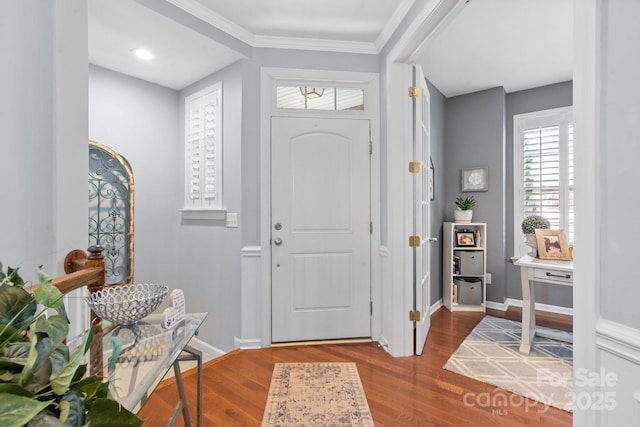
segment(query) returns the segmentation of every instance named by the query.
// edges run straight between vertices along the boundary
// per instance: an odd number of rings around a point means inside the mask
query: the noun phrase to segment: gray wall
[[[439,238],[437,242],[430,244],[431,255],[430,259],[431,265],[431,305],[443,298],[442,276],[442,237],[443,229],[442,224],[445,217],[445,184],[444,180],[445,160],[444,154],[445,148],[445,98],[440,91],[427,80],[431,100],[430,113],[430,126],[431,158],[434,165],[434,188],[435,198],[431,203],[431,229],[430,236]]]
[[[43,2],[34,0],[0,2],[0,48],[3,58],[0,86],[0,197],[3,205],[0,211],[0,260],[5,266],[20,267],[22,276],[27,280],[36,281],[35,266],[42,265],[45,272],[55,276],[62,274],[62,261],[69,251],[85,245],[88,222],[86,218],[86,163],[77,164],[77,158],[86,159],[86,100],[87,26],[85,2],[77,0],[65,2]]]
[[[599,145],[601,164],[600,194],[602,199],[600,205],[601,240],[600,257],[600,306],[602,317],[640,330],[640,317],[638,313],[638,302],[640,298],[640,290],[630,269],[638,262],[636,244],[640,236],[637,225],[626,222],[627,218],[637,218],[637,213],[640,209],[640,200],[636,184],[640,179],[640,169],[637,162],[640,157],[640,113],[638,75],[640,68],[640,50],[635,45],[638,39],[637,21],[640,16],[640,3],[631,1],[621,2],[610,1],[604,2],[603,25],[607,30],[603,35],[604,51],[607,55],[602,71],[602,141]],[[625,230],[623,239],[620,230]]]
[[[168,279],[173,276],[176,231],[175,226],[178,220],[182,189],[181,180],[175,179],[181,168],[181,147],[178,136],[178,92],[96,66],[90,65],[89,72],[89,138],[109,147],[125,157],[131,165],[135,182],[134,245],[134,281],[139,282],[153,282],[167,284],[171,289],[178,286]]]
[[[573,95],[573,83],[569,81],[546,86],[507,94],[506,105],[506,177],[507,210],[506,233],[506,249],[508,257],[513,257],[513,252],[514,216],[513,207],[514,203],[513,196],[514,192],[513,179],[513,115],[556,108],[571,106]],[[542,284],[536,284],[536,300],[541,303],[565,307],[573,307],[572,289],[567,287],[549,286]],[[508,261],[507,266],[507,279],[506,298],[522,299],[522,289],[520,283],[520,274],[519,269]]]
[[[214,222],[182,221],[179,226],[176,245],[179,249],[175,256],[176,268],[180,268],[180,280],[188,290],[187,301],[194,311],[208,311],[209,315],[207,319],[207,329],[200,334],[201,339],[224,351],[231,351],[234,347],[234,338],[240,336],[241,291],[241,231],[243,224],[238,228],[227,228],[224,221]],[[242,179],[241,157],[243,148],[242,128],[243,92],[243,59],[210,76],[180,91],[179,117],[180,121],[179,143],[182,148],[184,125],[184,101],[186,97],[221,80],[223,93],[223,204],[228,213],[238,213],[240,218],[247,216],[241,207]],[[183,183],[183,168],[176,179]],[[184,154],[181,149],[179,158],[183,160]]]
[[[505,217],[505,95],[503,87],[499,87],[479,92],[448,98],[445,103],[444,157],[445,203],[445,220],[453,222],[454,200],[460,195],[466,196],[471,195],[475,196],[476,206],[473,210],[473,221],[487,223],[487,271],[492,274],[492,284],[487,285],[487,300],[503,303],[506,285]],[[487,166],[489,170],[489,191],[481,192],[461,193],[461,168]]]

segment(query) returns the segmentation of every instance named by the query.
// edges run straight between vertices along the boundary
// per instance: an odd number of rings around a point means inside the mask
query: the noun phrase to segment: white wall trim
[[[600,319],[596,325],[596,344],[598,348],[634,363],[640,366],[640,330],[605,319]]]
[[[574,120],[574,138],[581,143],[574,153],[575,171],[575,212],[579,212],[575,220],[575,239],[574,282],[580,286],[573,286],[574,326],[574,369],[585,369],[589,372],[597,372],[602,363],[596,344],[596,321],[600,314],[601,259],[600,253],[601,207],[601,174],[599,166],[599,147],[602,142],[601,125],[603,120],[601,110],[602,73],[601,68],[603,52],[601,40],[603,36],[601,28],[602,0],[582,0],[574,2],[574,65],[573,88]],[[574,424],[587,427],[599,425],[591,410],[577,409],[574,413]],[[586,386],[574,385],[574,395],[581,393],[591,393],[592,389]]]
[[[241,249],[241,253],[242,257],[260,257],[261,255],[261,247],[259,246],[246,246]]]
[[[370,177],[371,187],[371,219],[374,231],[371,237],[370,255],[371,263],[371,300],[373,304],[373,314],[371,320],[371,334],[374,341],[379,335],[381,326],[381,277],[374,273],[380,271],[380,257],[376,255],[380,244],[380,148],[380,92],[379,75],[374,73],[262,67],[261,72],[260,175],[261,181],[260,186],[260,208],[262,213],[260,221],[261,266],[260,283],[261,305],[258,309],[261,313],[261,339],[263,347],[270,346],[271,340],[271,209],[271,117],[275,115],[282,116],[298,116],[313,117],[314,111],[306,111],[302,114],[295,111],[276,110],[273,98],[275,83],[280,81],[315,82],[321,81],[338,83],[345,82],[362,86],[369,95],[365,97],[365,110],[357,117],[370,120],[372,146],[373,150],[370,161],[371,173]],[[354,117],[353,115],[337,112],[331,117]],[[317,114],[321,117],[327,117],[327,111]]]
[[[253,47],[293,49],[353,53],[370,54],[378,54],[382,49],[405,17],[415,0],[404,0],[387,22],[377,39],[373,42],[362,42],[339,40],[258,35],[253,33],[231,21],[195,0],[166,0],[171,4],[208,23],[224,32]]]
[[[238,337],[234,337],[234,348],[243,350],[258,349],[262,348],[262,341],[259,339],[242,339]]]
[[[262,319],[261,313],[262,301],[261,271],[262,253],[261,247],[257,246],[246,246],[241,249],[241,322],[240,337],[235,337],[234,342],[235,348],[249,349],[250,348],[260,348],[263,346],[261,336],[262,332],[260,326]]]
[[[217,348],[194,336],[188,345],[192,347],[202,352],[203,352],[203,362],[214,359],[223,355],[227,353],[222,350]]]
[[[439,299],[439,300],[434,303],[434,304],[430,306],[429,313],[430,316],[432,316],[436,311],[442,307],[443,307],[443,299]]]
[[[247,44],[252,45],[254,41],[254,35],[242,27],[218,14],[195,0],[165,0],[168,2],[196,17]]]

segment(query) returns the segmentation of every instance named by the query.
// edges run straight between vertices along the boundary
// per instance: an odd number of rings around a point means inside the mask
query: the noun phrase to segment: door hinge
[[[372,145],[372,141],[369,141],[369,154],[372,155],[372,151],[373,149]]]
[[[411,310],[409,314],[409,318],[411,322],[419,322],[421,314],[420,311],[416,310]]]
[[[370,314],[372,317],[373,313],[373,303],[374,302],[370,301]]]
[[[409,97],[412,98],[418,98],[420,95],[420,87],[416,86],[413,86],[409,87]]]
[[[370,222],[370,234],[373,234],[373,224],[374,223]]]
[[[410,162],[409,165],[409,172],[412,173],[420,173],[421,170],[421,166],[420,162]]]
[[[421,242],[420,240],[421,240],[419,236],[418,236],[412,235],[414,236],[409,236],[409,246],[412,247],[419,247]]]

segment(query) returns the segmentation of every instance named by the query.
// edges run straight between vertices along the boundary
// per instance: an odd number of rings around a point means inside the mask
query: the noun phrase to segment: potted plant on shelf
[[[524,241],[532,250],[527,254],[533,257],[537,257],[537,245],[535,233],[535,229],[549,229],[550,225],[549,221],[545,218],[539,215],[530,215],[525,217],[521,224],[521,229],[525,236]]]
[[[474,196],[470,196],[466,197],[459,196],[455,201],[456,208],[454,212],[455,223],[471,223],[473,211],[472,210],[476,203]]]
[[[73,426],[113,427],[142,426],[142,421],[115,401],[110,394],[108,381],[98,377],[85,375],[87,368],[83,361],[93,335],[89,333],[75,352],[70,351],[65,342],[68,331],[68,321],[63,302],[63,295],[52,283],[52,278],[38,270],[39,283],[32,294],[27,288],[15,269],[9,267],[5,273],[0,262],[0,426],[40,426],[44,427]],[[47,316],[47,310],[56,312]]]

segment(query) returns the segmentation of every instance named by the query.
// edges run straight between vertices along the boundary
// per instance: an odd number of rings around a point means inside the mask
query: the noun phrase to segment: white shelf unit
[[[486,223],[461,223],[445,222],[443,228],[443,302],[446,308],[451,311],[473,311],[486,312]],[[473,243],[469,242],[469,236],[468,232],[474,236]]]

